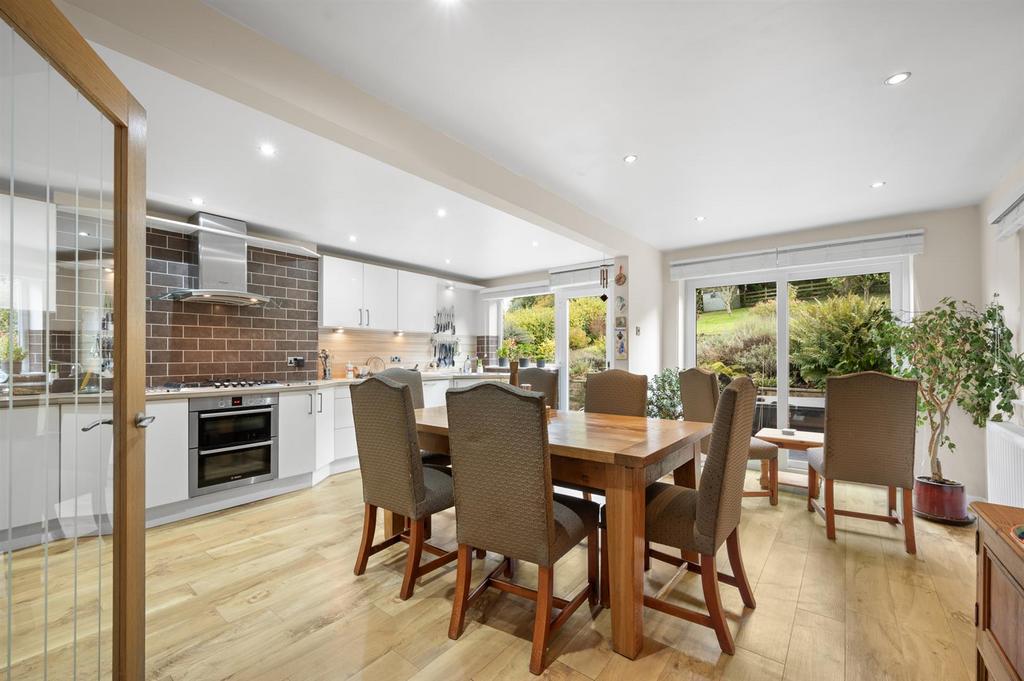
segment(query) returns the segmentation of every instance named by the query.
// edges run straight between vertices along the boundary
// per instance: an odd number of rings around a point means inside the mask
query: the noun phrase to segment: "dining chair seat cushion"
[[[450,508],[454,506],[454,493],[453,482],[450,469],[432,465],[423,465],[423,479],[425,495],[423,501],[418,504],[416,519]]]
[[[820,474],[824,474],[824,447],[808,448],[807,453],[808,465]]]
[[[715,550],[713,537],[699,537],[696,529],[697,509],[699,494],[697,490],[666,483],[657,482],[647,487],[645,519],[646,527],[646,537],[648,541],[681,549],[713,554]]]
[[[778,446],[755,437],[750,438],[750,445],[748,458],[752,460],[773,460],[778,458]]]
[[[446,467],[451,465],[451,459],[449,455],[444,453],[437,453],[421,450],[421,460],[424,465],[432,465]]]
[[[553,512],[555,528],[555,541],[553,549],[553,559],[557,560],[597,529],[599,510],[598,504],[577,497],[555,493],[553,497]]]

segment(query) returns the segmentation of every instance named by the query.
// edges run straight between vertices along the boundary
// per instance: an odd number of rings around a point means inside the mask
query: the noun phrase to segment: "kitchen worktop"
[[[272,385],[225,389],[221,388],[206,388],[178,391],[155,389],[147,390],[146,396],[147,401],[182,399],[220,394],[234,394],[280,392],[287,392],[350,385],[359,383],[366,379],[354,379],[341,378],[327,380],[288,382]],[[81,394],[67,393],[52,393],[48,395],[17,395],[12,398],[14,406],[74,404],[76,400],[80,404],[111,403],[114,395],[110,392]],[[509,373],[481,372],[473,373],[451,372],[426,372],[421,375],[424,381],[438,381],[456,379],[475,379],[508,380]],[[0,407],[10,399],[3,395],[0,399]]]

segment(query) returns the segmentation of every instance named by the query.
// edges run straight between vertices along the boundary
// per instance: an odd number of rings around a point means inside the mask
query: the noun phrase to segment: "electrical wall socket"
[[[305,363],[305,358],[299,356],[287,357],[287,365],[293,367],[299,368],[303,368]]]
[[[390,363],[395,364],[401,363],[401,361],[402,361],[400,356],[395,355],[390,357]]]

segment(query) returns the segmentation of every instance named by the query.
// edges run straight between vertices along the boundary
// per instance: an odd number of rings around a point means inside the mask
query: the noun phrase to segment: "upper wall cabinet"
[[[434,277],[405,271],[398,271],[398,329],[407,332],[432,332],[434,328],[434,319],[438,304],[438,295],[437,281]]]
[[[320,326],[358,329],[399,330],[399,272],[395,269],[323,255],[320,260]]]

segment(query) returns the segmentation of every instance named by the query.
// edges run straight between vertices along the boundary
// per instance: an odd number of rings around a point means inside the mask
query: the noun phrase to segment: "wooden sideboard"
[[[981,502],[971,504],[979,519],[976,537],[977,569],[977,600],[975,613],[978,681],[1021,681],[1024,676],[1024,545],[1012,538],[1010,528],[1024,523],[1024,509]]]

